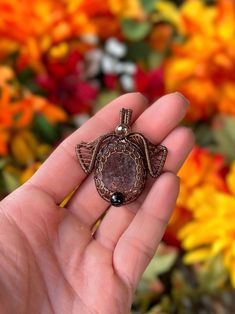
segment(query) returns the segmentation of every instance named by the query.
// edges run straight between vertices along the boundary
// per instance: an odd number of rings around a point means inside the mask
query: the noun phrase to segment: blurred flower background
[[[37,169],[54,148],[67,136],[110,100],[125,92],[139,91],[147,97],[150,103],[166,93],[178,90],[192,101],[184,123],[194,129],[196,136],[196,146],[181,172],[181,190],[177,205],[161,246],[144,275],[135,297],[132,313],[183,313],[235,313],[235,100],[235,0],[188,0],[182,1],[150,0],[30,0],[0,0],[0,199],[5,196],[27,180]]]

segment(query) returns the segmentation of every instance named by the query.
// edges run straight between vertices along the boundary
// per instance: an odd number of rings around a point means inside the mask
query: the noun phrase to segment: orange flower
[[[20,99],[16,101],[11,100],[10,90],[10,86],[6,84],[2,86],[0,101],[0,155],[6,155],[8,151],[8,143],[10,140],[10,136],[11,130],[24,128],[30,126],[33,118],[34,113],[38,112],[42,114],[47,118],[50,123],[54,123],[63,122],[67,120],[67,115],[62,108],[58,107],[51,103],[46,99],[42,97],[30,94],[27,95]]]
[[[169,44],[170,42],[171,37],[173,33],[173,28],[168,24],[157,24],[153,29],[150,34],[149,39],[150,44],[152,48],[156,50],[161,52],[165,50]]]
[[[32,106],[29,105],[27,100],[23,99],[19,101],[11,102],[10,97],[10,89],[9,85],[4,85],[2,88],[2,94],[0,100],[0,113],[1,111],[0,120],[0,129],[4,130],[5,129],[10,128],[14,126],[15,128],[19,128],[27,126],[31,121],[32,119]]]
[[[8,107],[9,100],[10,94],[9,96],[10,92],[9,88],[6,84],[5,86],[3,86],[1,91],[0,106],[0,110],[1,114],[0,117],[0,128],[3,129],[11,126],[12,122],[12,116],[11,112]]]
[[[106,1],[100,0],[78,0],[66,0],[66,9],[64,9],[68,11],[68,17],[67,19],[72,30],[72,34],[82,35],[87,34],[93,34],[97,35],[101,38],[105,39],[111,36],[118,36],[120,32],[120,26],[118,22],[118,17],[116,20],[115,15],[119,16],[119,11],[116,5],[113,6],[113,0]],[[120,1],[115,0],[116,4]],[[126,13],[126,10],[121,11]],[[122,3],[122,8],[124,8],[123,5]],[[120,8],[119,4],[118,8]],[[126,0],[123,1],[126,2]]]
[[[175,6],[176,13],[178,11],[178,29],[187,38],[182,43],[172,44],[173,55],[165,62],[165,81],[167,91],[180,90],[191,100],[192,104],[187,117],[191,120],[196,120],[206,118],[215,112],[220,111],[226,113],[235,114],[235,28],[235,2],[232,0],[218,0],[216,6],[206,6],[202,0],[193,0],[184,2],[179,12]]]
[[[177,203],[178,206],[188,208],[187,203],[190,195],[194,189],[203,185],[209,185],[217,188],[221,190],[225,190],[226,186],[222,174],[222,170],[224,166],[224,158],[220,155],[214,155],[210,153],[205,149],[197,147],[195,147],[188,159],[184,165],[179,172],[179,176],[181,180],[181,191]]]
[[[0,127],[12,127],[21,128],[26,126],[30,124],[32,120],[33,113],[38,112],[44,114],[51,123],[63,122],[67,120],[67,115],[63,109],[52,104],[47,99],[40,96],[34,95],[30,93],[21,99],[16,101],[10,101],[9,85],[5,85],[2,89],[2,95],[0,99],[0,108],[1,112],[0,121]]]
[[[144,13],[139,0],[111,0],[107,1],[99,0],[66,0],[62,1],[50,0],[26,0],[19,2],[15,0],[1,0],[0,5],[0,14],[1,18],[0,29],[1,42],[0,43],[0,59],[3,59],[8,54],[16,51],[21,53],[17,61],[19,66],[24,66],[29,64],[40,70],[42,67],[40,61],[42,54],[48,51],[51,47],[69,39],[88,34],[97,34],[102,38],[119,34],[120,28],[118,21],[120,17],[133,18],[142,18]]]
[[[10,52],[16,51],[20,51],[21,58],[26,62],[37,65],[42,53],[46,52],[52,45],[69,38],[78,36],[85,33],[94,32],[94,27],[92,22],[84,11],[78,9],[83,1],[70,1],[42,0],[29,1],[31,0],[26,0],[19,2],[15,0],[1,0],[0,5],[0,13],[1,17],[0,30],[1,41],[5,42],[1,46],[0,58],[2,58]]]
[[[54,5],[54,8],[51,1],[43,1],[43,0],[31,2],[26,0],[19,4],[17,1],[13,0],[6,1],[2,0],[0,4],[1,19],[0,30],[1,39],[2,38],[16,44],[15,48],[22,46],[22,50],[30,56],[33,60],[38,59],[41,40],[45,39],[43,38],[43,34],[47,36],[48,32],[48,28],[54,25],[58,19],[58,11]],[[0,52],[4,56],[8,51],[8,45]],[[22,22],[27,20],[27,23]]]
[[[63,109],[51,103],[45,98],[38,96],[30,94],[29,96],[25,98],[25,102],[26,100],[30,105],[33,108],[34,112],[39,112],[45,116],[51,124],[52,123],[65,122],[67,119],[67,115]]]
[[[7,147],[8,139],[8,132],[4,130],[1,130],[1,127],[0,130],[0,156],[6,156],[8,152],[8,145]]]
[[[4,86],[9,81],[13,79],[15,75],[14,76],[14,72],[9,66],[5,66],[3,65],[1,66],[0,67],[0,87]]]

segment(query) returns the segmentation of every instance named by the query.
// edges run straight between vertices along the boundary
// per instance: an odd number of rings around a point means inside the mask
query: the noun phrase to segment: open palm
[[[4,199],[0,204],[0,306],[2,314],[51,313],[112,314],[129,312],[134,291],[143,272],[154,254],[163,234],[178,194],[179,182],[176,174],[193,146],[193,135],[187,128],[177,126],[186,113],[187,101],[178,93],[166,95],[147,108],[146,100],[139,92],[121,96],[105,107],[61,144],[28,182]],[[143,193],[135,202],[118,208],[110,206],[101,198],[96,190],[92,175],[86,177],[76,159],[74,149],[76,144],[82,141],[90,141],[105,133],[113,131],[118,122],[119,111],[122,106],[133,109],[133,119],[132,130],[141,132],[154,143],[163,143],[169,151],[163,174],[155,181],[149,180]],[[76,188],[75,192],[65,209],[59,206],[63,199]],[[97,221],[106,212],[95,234],[91,229]]]

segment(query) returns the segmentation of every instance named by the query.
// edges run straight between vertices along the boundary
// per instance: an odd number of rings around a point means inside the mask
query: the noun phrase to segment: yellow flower
[[[222,254],[225,267],[227,268],[230,274],[232,284],[235,288],[235,194],[230,194],[235,192],[234,188],[235,178],[235,163],[234,163],[227,177],[228,188],[230,189],[231,193],[225,193],[210,185],[204,185],[194,190],[189,197],[188,203],[188,207],[191,211],[193,216],[192,220],[185,225],[179,232],[179,237],[182,241],[182,246],[187,252],[184,259],[186,263],[193,263],[206,261],[212,257]]]
[[[12,137],[10,145],[11,147],[11,152],[13,157],[16,161],[18,163],[22,165],[26,165],[31,163],[34,161],[38,146],[38,142],[34,135],[31,132],[23,130],[25,131],[18,132],[15,136]]]
[[[28,130],[22,130],[18,132],[13,136],[12,136],[10,144],[11,152],[12,156],[16,162],[20,165],[25,165],[27,166],[32,164],[37,160],[44,160],[47,156],[51,150],[51,148],[49,145],[40,143],[32,132]]]
[[[144,11],[141,5],[140,0],[108,0],[108,3],[112,13],[116,15],[120,16],[124,18],[134,18],[136,19],[143,18],[145,15]]]
[[[168,21],[180,30],[181,28],[180,12],[178,10],[176,5],[170,1],[157,1],[155,7],[157,11],[158,15],[158,19],[162,19]]]
[[[183,226],[192,220],[192,213],[190,207],[191,196],[195,189],[199,188],[205,185],[215,187],[222,191],[226,189],[226,185],[222,176],[220,173],[224,165],[224,160],[222,156],[218,155],[214,155],[210,153],[205,149],[195,146],[192,152],[182,168],[179,173],[180,178],[181,182],[180,193],[177,201],[177,205],[175,209],[172,217],[169,224],[166,232],[165,239],[169,244],[174,245],[180,245],[179,240],[177,236],[178,231],[182,229]]]
[[[235,62],[235,2],[232,0],[218,0],[214,6],[206,6],[203,0],[192,0],[184,2],[180,9],[171,5],[170,14],[170,19],[177,27],[180,32],[186,39],[180,43],[173,43],[171,48],[173,53],[166,61],[164,67],[165,82],[167,91],[181,90],[190,100],[192,104],[189,110],[188,119],[193,120],[204,119],[218,111],[231,114],[235,114],[235,70],[234,66]],[[163,10],[163,15],[166,19],[168,10]]]
[[[23,184],[38,170],[41,165],[41,163],[40,162],[36,162],[34,163],[25,169],[21,174],[19,180],[21,184]]]
[[[235,160],[230,167],[230,170],[226,177],[226,182],[230,192],[235,196]]]

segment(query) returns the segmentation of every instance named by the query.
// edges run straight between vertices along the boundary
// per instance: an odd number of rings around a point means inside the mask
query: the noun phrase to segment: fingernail
[[[176,93],[175,91],[175,95],[176,95],[182,98],[186,105],[187,106],[189,106],[190,102],[183,94],[177,91]]]

